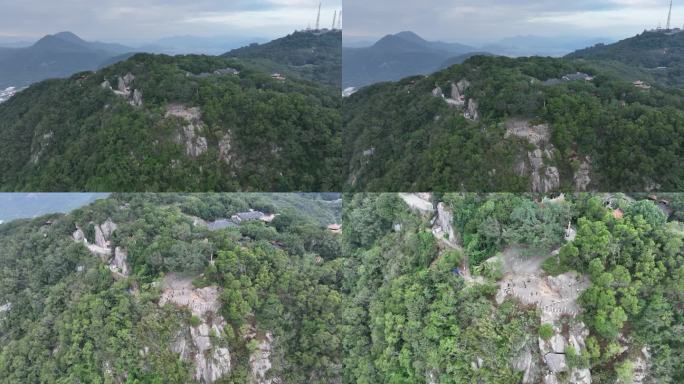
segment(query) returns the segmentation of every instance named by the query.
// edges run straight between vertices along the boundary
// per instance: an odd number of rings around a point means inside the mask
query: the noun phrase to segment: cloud
[[[366,0],[345,0],[345,37],[375,37],[404,30],[412,30],[428,38],[455,41],[482,41],[517,35],[530,35],[553,36],[566,35],[616,37],[625,37],[656,26],[660,22],[665,22],[669,0],[577,0],[569,1],[547,0],[481,0],[477,1],[465,0],[377,0],[370,2]],[[684,6],[673,8],[673,24],[684,22]]]
[[[149,40],[172,35],[188,35],[212,36],[226,34],[246,36],[276,37],[303,28],[315,19],[318,0],[105,0],[0,0],[0,36],[27,36],[36,37],[64,30],[72,31],[85,38],[123,41],[128,40]],[[323,0],[322,19],[331,23],[334,10],[341,9],[343,0]]]

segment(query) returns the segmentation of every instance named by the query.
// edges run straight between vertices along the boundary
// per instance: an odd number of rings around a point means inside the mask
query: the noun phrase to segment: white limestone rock
[[[186,150],[186,154],[194,158],[198,157],[208,150],[208,143],[206,137],[202,136],[205,127],[201,117],[201,111],[199,107],[189,107],[179,104],[173,104],[168,106],[165,118],[179,118],[186,121],[177,136],[177,143],[185,145]]]

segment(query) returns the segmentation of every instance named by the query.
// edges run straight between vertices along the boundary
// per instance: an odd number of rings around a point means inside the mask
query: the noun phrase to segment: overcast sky
[[[492,41],[505,37],[522,35],[603,37],[618,39],[628,37],[657,26],[659,22],[665,27],[669,0],[371,0],[344,0],[344,35],[351,38],[376,37],[405,30],[411,30],[428,39],[470,43]],[[684,22],[684,0],[674,0],[672,25],[681,27]]]
[[[149,41],[168,36],[183,35],[211,36],[226,35],[253,37],[278,37],[306,27],[308,23],[314,24],[319,0],[0,0],[0,39],[14,36],[25,37],[36,37],[68,30],[86,39],[123,42],[138,41]],[[332,24],[334,10],[342,9],[342,0],[323,0],[321,24],[328,27]]]

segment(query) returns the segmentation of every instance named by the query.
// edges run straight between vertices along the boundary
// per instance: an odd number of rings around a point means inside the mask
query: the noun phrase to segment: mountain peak
[[[37,48],[46,49],[57,49],[72,48],[81,47],[87,44],[87,43],[76,35],[70,32],[61,32],[51,35],[47,35],[42,38],[35,43],[33,47]]]
[[[73,33],[68,31],[62,31],[51,36],[58,38],[65,41],[76,43],[81,43],[86,42],[80,38],[80,37]]]
[[[403,31],[394,35],[395,37],[399,37],[405,40],[406,40],[418,43],[424,43],[427,41],[421,37],[417,34],[411,31]]]

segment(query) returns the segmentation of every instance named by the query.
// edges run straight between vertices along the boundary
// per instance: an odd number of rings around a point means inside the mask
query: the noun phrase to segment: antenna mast
[[[337,14],[337,10],[335,10],[333,18],[332,27],[331,29],[334,30],[336,29]]]
[[[316,21],[316,25],[315,29],[318,30],[320,29],[320,20],[321,6],[321,2],[319,2],[318,12]]]
[[[671,0],[669,9],[667,21],[666,30],[669,31],[671,26],[671,20],[672,6],[673,0]]]

